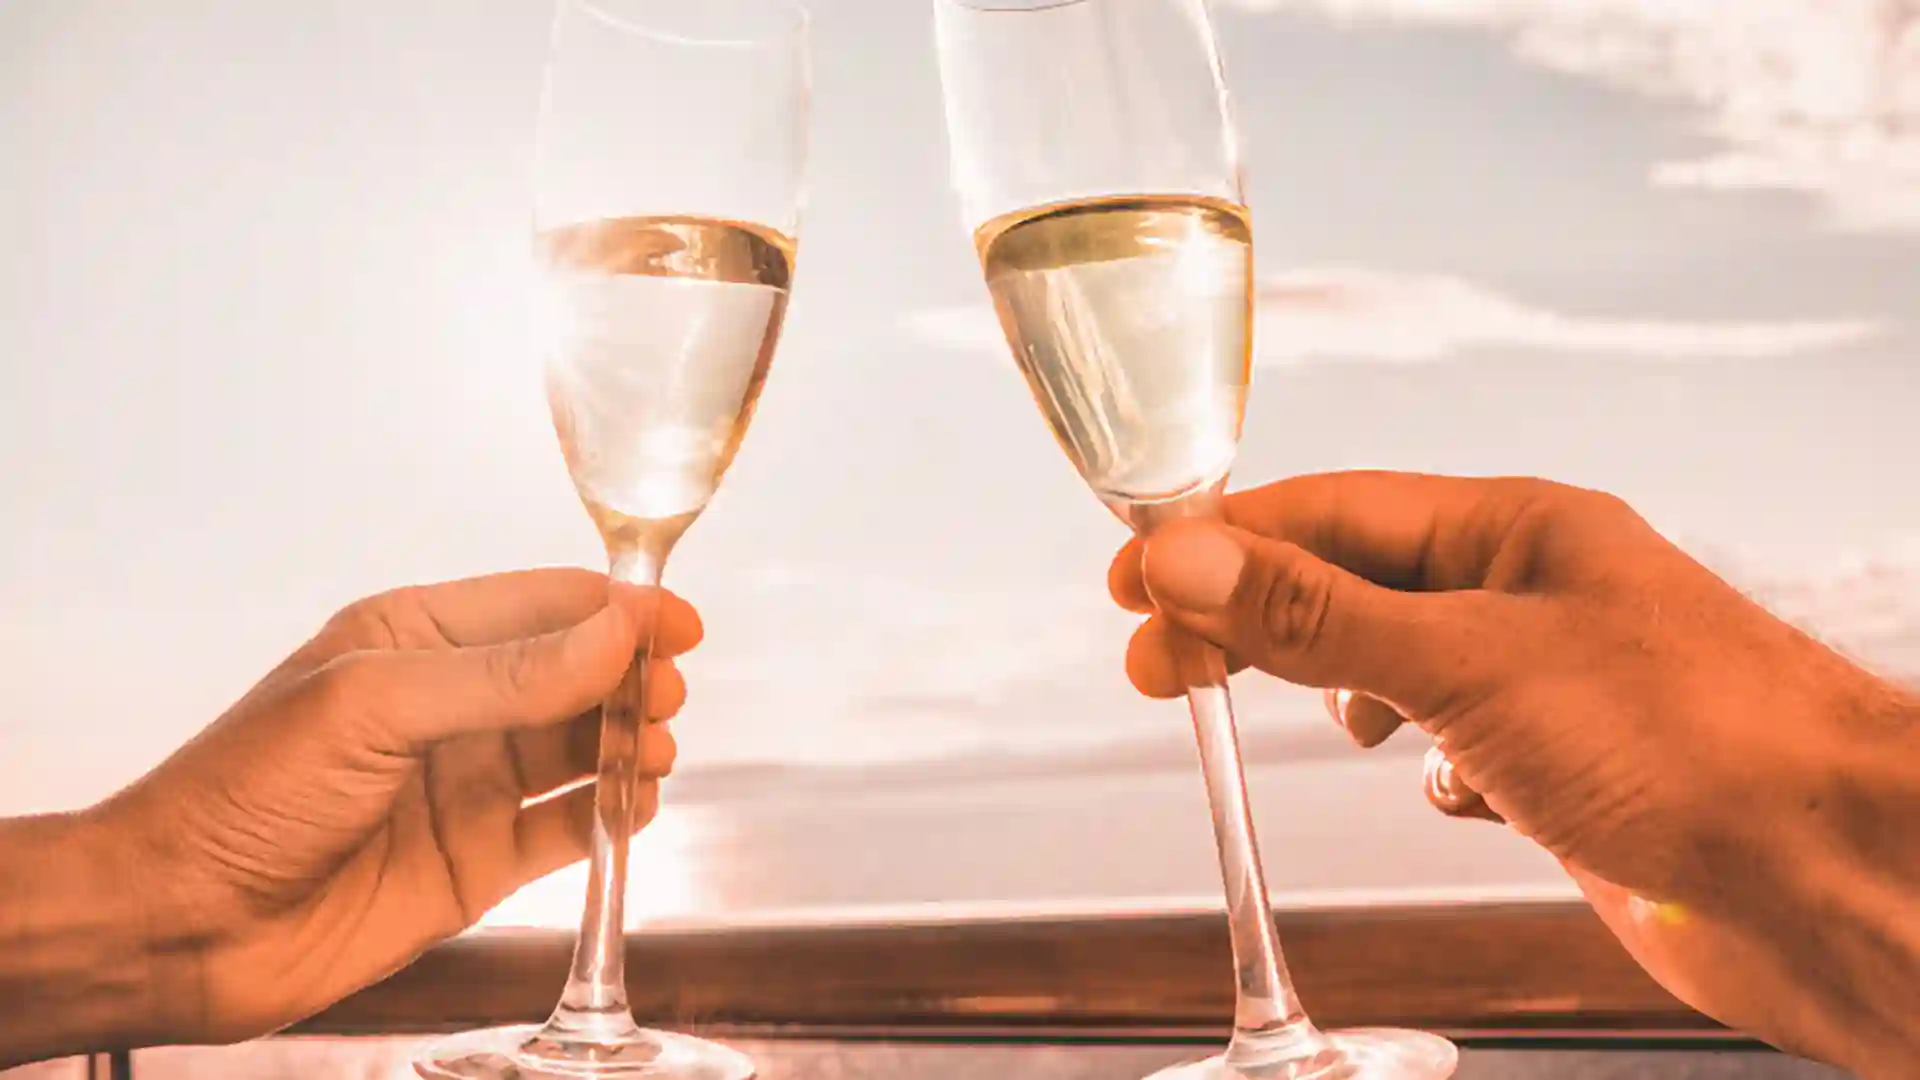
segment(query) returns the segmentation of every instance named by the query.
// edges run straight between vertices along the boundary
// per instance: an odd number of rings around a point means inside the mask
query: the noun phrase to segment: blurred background
[[[343,603],[389,587],[532,565],[601,565],[598,542],[567,481],[525,338],[529,169],[549,4],[8,0],[0,14],[0,667],[0,815],[80,806],[133,779],[208,722]],[[1255,390],[1237,485],[1351,466],[1548,477],[1615,491],[1730,579],[1884,671],[1920,676],[1920,29],[1914,0],[1214,0],[1245,145],[1263,288]],[[1105,600],[1104,571],[1123,535],[1053,446],[999,340],[950,185],[929,5],[898,0],[809,0],[817,21],[813,168],[793,314],[754,429],[719,498],[677,553],[668,581],[703,609],[710,637],[684,665],[692,687],[664,812],[638,843],[632,910],[657,923],[952,905],[1218,904],[1211,837],[1183,708],[1136,699],[1120,667],[1132,620]],[[1245,676],[1236,683],[1269,874],[1283,904],[1352,897],[1556,895],[1571,892],[1552,863],[1495,827],[1442,820],[1422,800],[1417,732],[1366,755],[1347,746],[1311,694]],[[533,886],[492,913],[492,925],[573,925],[583,887],[578,867]]]

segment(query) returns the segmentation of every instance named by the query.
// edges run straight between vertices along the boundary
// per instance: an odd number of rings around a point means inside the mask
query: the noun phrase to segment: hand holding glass
[[[1094,492],[1124,523],[1143,535],[1178,517],[1216,517],[1238,444],[1250,371],[1253,313],[1252,225],[1242,199],[1236,138],[1205,0],[934,0],[955,178],[1004,336],[1057,440]],[[1241,766],[1223,656],[1204,641],[1178,643],[1218,844],[1237,981],[1235,1031],[1224,1055],[1165,1071],[1156,1080],[1444,1080],[1458,1056],[1448,1041],[1425,1033],[1379,1030],[1321,1033],[1308,1019],[1292,989],[1274,929]]]
[[[657,587],[669,553],[706,506],[741,444],[772,359],[790,291],[806,144],[808,62],[805,14],[782,0],[560,0],[548,70],[536,175],[537,322],[549,404],[572,481],[605,543],[612,578]],[[545,1026],[473,1033],[437,1047],[415,1070],[433,1080],[541,1080],[588,1077],[600,1080],[749,1080],[754,1066],[738,1052],[689,1036],[639,1028],[625,992],[623,911],[629,837],[636,823],[636,752],[648,657],[641,654],[602,711],[602,734],[586,908],[564,996]]]

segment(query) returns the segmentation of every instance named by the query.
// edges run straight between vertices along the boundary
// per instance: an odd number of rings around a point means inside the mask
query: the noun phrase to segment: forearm
[[[24,1062],[165,1040],[162,995],[156,975],[160,964],[141,916],[137,881],[126,880],[127,872],[93,820],[83,815],[54,815],[0,821],[0,1002],[6,1002],[0,1021],[0,1069]]]
[[[1789,954],[1809,997],[1804,1006],[1823,1015],[1841,1043],[1829,1056],[1866,1080],[1920,1075],[1920,868],[1920,702],[1881,683],[1845,711],[1823,751],[1809,754],[1791,791],[1794,802],[1777,840],[1787,856],[1776,896],[1762,901],[1780,921],[1776,939]]]

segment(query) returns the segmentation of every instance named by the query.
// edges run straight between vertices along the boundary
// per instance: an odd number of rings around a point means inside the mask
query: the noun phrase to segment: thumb
[[[619,684],[649,639],[660,605],[658,592],[612,582],[607,605],[579,623],[554,632],[488,646],[366,654],[323,668],[323,677],[331,674],[331,706],[364,716],[400,744],[411,749],[461,734],[554,724],[581,715],[601,703]]]
[[[1169,619],[1228,652],[1278,677],[1305,686],[1354,690],[1382,699],[1416,720],[1432,714],[1467,682],[1478,677],[1485,643],[1476,632],[1484,593],[1405,593],[1377,586],[1298,547],[1215,522],[1183,519],[1166,525],[1148,540],[1141,565],[1148,594]]]

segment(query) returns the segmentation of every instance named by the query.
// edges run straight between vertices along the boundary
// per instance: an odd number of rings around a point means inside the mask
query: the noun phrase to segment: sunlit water
[[[1052,907],[1121,902],[1217,902],[1218,877],[1198,773],[1170,772],[1110,777],[1023,778],[1006,782],[835,793],[770,789],[748,798],[676,805],[669,781],[661,814],[635,841],[629,883],[629,923],[634,927],[837,912]],[[1280,902],[1431,896],[1576,895],[1555,863],[1500,826],[1444,819],[1423,800],[1417,756],[1395,757],[1254,767],[1249,776],[1270,885]],[[585,869],[576,865],[533,884],[491,912],[482,925],[570,928],[578,923]]]

